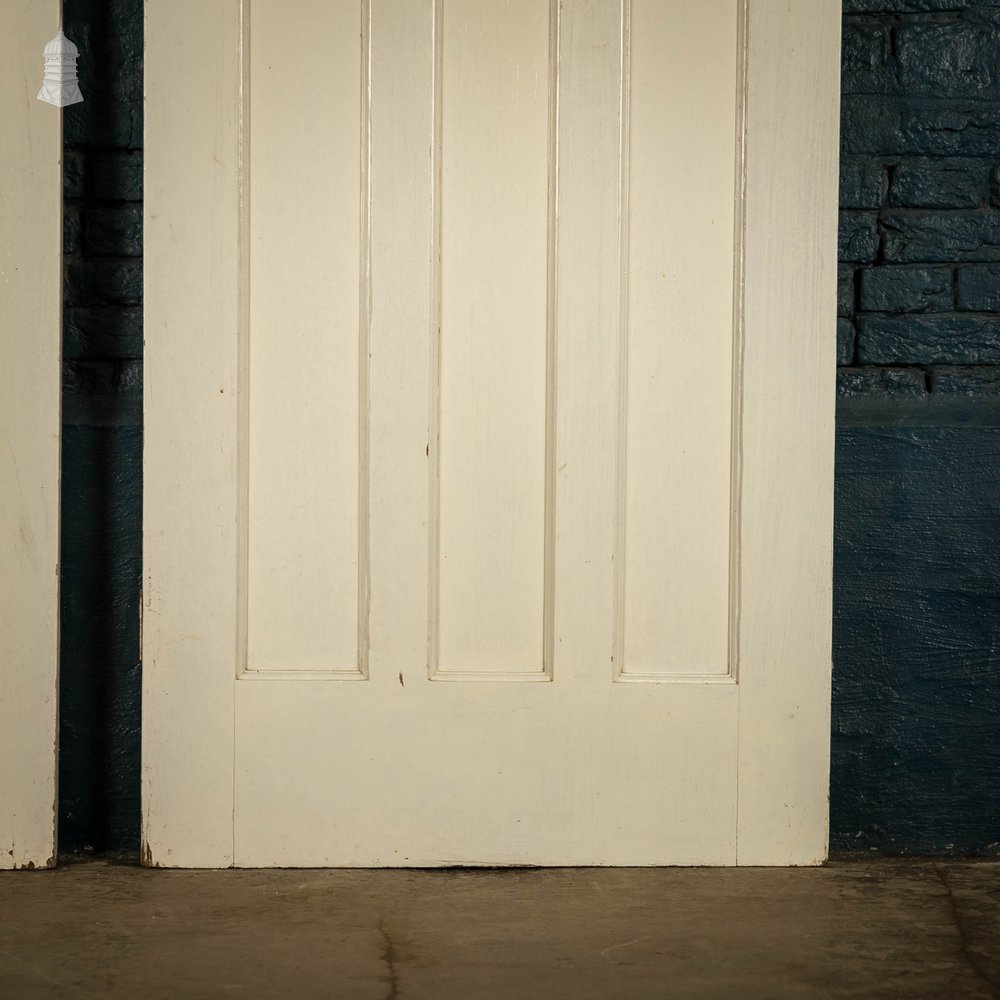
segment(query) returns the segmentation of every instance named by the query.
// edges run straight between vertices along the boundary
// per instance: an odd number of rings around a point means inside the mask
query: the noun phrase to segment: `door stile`
[[[233,863],[234,683],[237,669],[239,513],[238,352],[240,309],[240,141],[239,128],[241,48],[239,0],[223,0],[207,9],[199,0],[149,1],[145,9],[145,89],[144,318],[145,340],[144,413],[144,623],[142,777],[143,785],[142,856],[144,864],[192,867],[227,867]]]
[[[50,867],[56,864],[57,720],[59,589],[59,548],[62,220],[61,161],[61,111],[34,98],[42,77],[42,49],[61,23],[56,0],[11,0],[0,7],[0,106],[5,110],[0,155],[0,334],[3,360],[0,364],[0,763],[0,869]]]
[[[746,269],[741,576],[744,594],[759,596],[741,607],[738,863],[745,865],[817,864],[827,857],[832,579],[833,430],[835,378],[835,323],[840,6],[836,1],[790,5],[774,0],[753,0],[749,5],[748,120],[746,234]]]

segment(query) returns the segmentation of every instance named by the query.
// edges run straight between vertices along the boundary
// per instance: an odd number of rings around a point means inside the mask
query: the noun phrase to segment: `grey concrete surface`
[[[810,869],[605,869],[389,871],[323,870],[171,871],[93,863],[68,865],[53,871],[0,873],[0,997],[9,1000],[41,998],[345,998],[349,1000],[502,1000],[705,997],[1000,997],[1000,862],[867,861]]]

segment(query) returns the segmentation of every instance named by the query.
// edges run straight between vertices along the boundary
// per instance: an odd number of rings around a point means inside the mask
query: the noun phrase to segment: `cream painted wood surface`
[[[46,867],[55,864],[60,402],[61,204],[61,116],[58,110],[35,99],[42,73],[42,48],[59,26],[59,5],[53,0],[6,0],[0,7],[0,252],[0,652],[0,868]]]
[[[143,829],[145,862],[168,866],[540,864],[813,864],[826,857],[839,4],[826,0],[788,6],[772,0],[510,0],[405,0],[146,2],[146,399]]]

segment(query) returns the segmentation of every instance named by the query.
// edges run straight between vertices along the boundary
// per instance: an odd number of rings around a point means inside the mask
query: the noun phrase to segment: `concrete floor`
[[[392,871],[168,871],[102,864],[72,864],[52,871],[0,873],[0,997],[9,1000],[44,998],[346,998],[350,1000],[440,1000],[742,997],[1000,997],[1000,862],[958,863],[866,861],[812,869],[608,869]]]

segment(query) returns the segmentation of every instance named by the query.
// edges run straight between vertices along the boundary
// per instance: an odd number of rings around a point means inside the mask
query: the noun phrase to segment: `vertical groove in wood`
[[[252,667],[248,661],[249,631],[249,596],[250,454],[250,367],[251,359],[250,278],[252,238],[250,213],[251,77],[250,0],[239,0],[240,64],[239,99],[239,284],[238,365],[238,535],[237,586],[238,600],[237,677],[254,677],[264,674],[293,677],[317,675],[349,680],[369,679],[370,537],[369,511],[370,489],[370,462],[369,351],[372,304],[370,223],[371,219],[371,0],[361,0],[361,83],[359,187],[360,218],[358,312],[358,377],[359,385],[358,470],[358,564],[357,587],[358,616],[355,666],[348,668],[331,665],[328,669],[303,671]]]
[[[558,270],[558,161],[560,0],[549,0],[546,297],[545,447],[544,466],[543,591],[541,670],[532,672],[502,671],[441,670],[440,659],[440,488],[442,289],[443,104],[444,0],[433,0],[434,35],[433,70],[433,137],[431,147],[433,194],[431,248],[431,299],[430,402],[427,456],[429,461],[428,538],[429,553],[427,670],[430,680],[544,681],[553,679],[555,575],[556,337],[556,285]]]
[[[440,598],[439,575],[440,527],[440,436],[442,292],[442,152],[443,146],[442,123],[443,101],[443,0],[433,0],[432,105],[432,126],[433,132],[431,148],[432,196],[430,256],[431,296],[429,379],[428,449],[428,638],[427,665],[428,677],[433,679],[437,672],[439,657],[439,612]]]
[[[357,670],[366,680],[369,676],[370,618],[370,465],[370,335],[372,311],[371,248],[371,63],[372,57],[371,34],[371,0],[362,0],[361,110],[360,219],[359,356],[358,525],[358,619]]]
[[[742,486],[742,385],[744,340],[745,148],[747,71],[747,0],[737,0],[737,81],[735,125],[735,164],[733,271],[732,427],[731,432],[728,669],[726,674],[667,674],[631,673],[625,669],[625,637],[628,453],[629,294],[630,178],[631,0],[621,0],[621,49],[619,193],[620,310],[619,315],[617,376],[619,397],[617,443],[618,490],[615,551],[612,556],[615,594],[614,633],[611,644],[612,680],[617,681],[685,682],[690,680],[712,682],[738,679],[738,660],[740,588],[740,517]]]
[[[616,502],[615,550],[612,555],[615,603],[613,619],[614,625],[611,654],[612,679],[618,681],[624,673],[626,510],[627,484],[628,341],[629,251],[629,184],[630,150],[629,119],[631,82],[630,43],[631,0],[621,0],[620,30],[619,141],[618,174],[619,202],[619,226],[618,241],[619,263],[619,305],[617,339],[618,349],[617,379],[618,389],[616,448],[617,489]]]
[[[745,326],[746,166],[747,89],[748,79],[748,0],[739,0],[737,38],[739,60],[736,126],[736,175],[734,233],[734,275],[733,320],[734,352],[732,372],[732,448],[730,542],[729,676],[735,681],[739,681],[739,646],[740,612],[742,600],[741,578],[743,459],[743,382],[745,339]]]
[[[553,679],[554,640],[555,562],[555,458],[557,451],[556,431],[557,311],[559,160],[560,1],[550,0],[549,20],[548,113],[548,223],[547,227],[546,344],[545,477],[543,583],[543,632],[542,671],[549,680]]]
[[[238,199],[239,213],[237,243],[239,280],[237,295],[238,324],[237,335],[237,478],[238,549],[237,554],[237,599],[236,676],[248,672],[249,616],[249,354],[250,242],[250,33],[249,0],[239,0],[239,65],[240,69],[238,121]]]
[[[249,625],[249,347],[248,339],[250,292],[250,160],[249,140],[250,88],[250,33],[249,0],[238,0],[238,64],[239,70],[237,140],[237,196],[238,216],[236,240],[237,268],[236,310],[237,314],[236,349],[236,456],[236,574],[235,645],[235,675],[237,679],[248,671]],[[239,730],[237,686],[232,684],[232,787],[237,787],[238,734]],[[238,855],[238,828],[236,798],[233,794],[229,854],[235,865]]]

